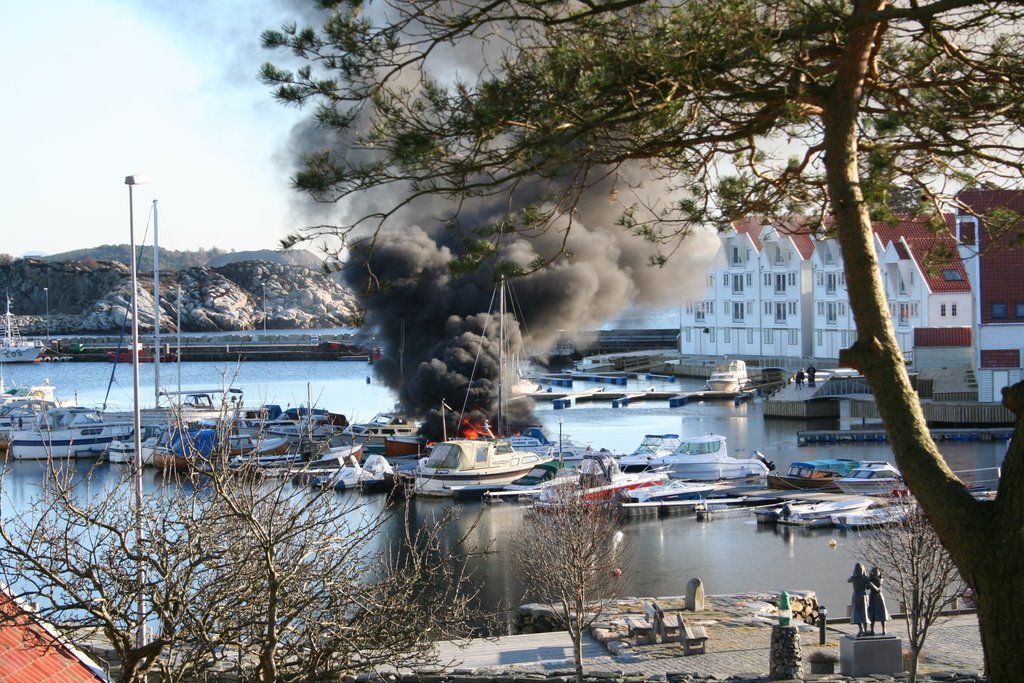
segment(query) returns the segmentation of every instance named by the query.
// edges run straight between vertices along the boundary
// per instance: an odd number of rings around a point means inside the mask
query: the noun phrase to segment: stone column
[[[774,625],[772,629],[770,653],[769,680],[801,679],[804,677],[802,663],[802,658],[798,628],[793,625]]]

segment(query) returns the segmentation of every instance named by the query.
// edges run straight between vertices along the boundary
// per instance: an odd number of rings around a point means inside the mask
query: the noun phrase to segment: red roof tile
[[[968,327],[927,328],[914,328],[914,347],[918,348],[929,347],[971,347],[972,329]]]
[[[82,656],[56,639],[52,633],[35,619],[4,591],[0,589],[0,611],[5,617],[14,615],[14,619],[0,623],[0,683],[95,683],[106,680],[89,666]]]
[[[946,229],[934,233],[926,217],[900,220],[893,224],[881,223],[873,223],[872,228],[884,245],[893,243],[901,258],[912,257],[925,278],[932,293],[969,292],[970,288],[965,267],[957,251],[953,231],[956,219],[948,213],[944,218]]]

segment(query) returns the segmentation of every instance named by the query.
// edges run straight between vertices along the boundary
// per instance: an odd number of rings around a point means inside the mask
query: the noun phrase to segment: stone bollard
[[[770,650],[769,680],[803,679],[802,658],[798,628],[792,625],[773,625],[772,630]]]
[[[703,611],[705,608],[705,592],[701,579],[694,577],[687,583],[685,596],[684,609],[692,611]]]

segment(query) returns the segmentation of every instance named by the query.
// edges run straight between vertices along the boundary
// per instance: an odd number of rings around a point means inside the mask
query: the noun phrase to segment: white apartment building
[[[745,218],[734,223],[733,228],[720,236],[722,245],[707,274],[707,286],[703,299],[684,303],[680,338],[682,352],[688,354],[718,356],[773,356],[804,357],[810,352],[810,257],[814,249],[811,238],[804,232],[782,230],[753,218]]]
[[[777,228],[746,217],[721,236],[722,246],[712,265],[704,299],[684,305],[681,334],[681,353],[701,355],[778,356],[832,361],[855,340],[856,329],[849,303],[843,260],[837,240],[831,239],[816,240],[806,233]],[[922,220],[875,225],[875,247],[899,343],[905,354],[912,353],[914,328],[931,326],[952,327],[970,325],[970,291],[962,263],[956,258],[937,267],[940,250],[946,260],[954,249],[950,233],[933,234]]]

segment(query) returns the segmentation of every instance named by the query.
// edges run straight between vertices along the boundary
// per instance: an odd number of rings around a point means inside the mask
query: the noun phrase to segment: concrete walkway
[[[585,666],[588,672],[613,671],[646,677],[682,673],[698,678],[755,678],[768,674],[771,625],[714,623],[706,625],[710,637],[707,654],[684,657],[680,646],[675,643],[637,646],[616,657],[602,644],[588,636],[584,646]],[[572,647],[567,632],[550,633],[475,640],[457,645],[453,643],[443,645],[441,651],[448,670],[473,669],[479,672],[512,671],[523,673],[549,673],[573,669]],[[977,673],[984,667],[976,615],[954,615],[931,628],[921,659],[920,672],[957,671]],[[832,651],[838,655],[839,640],[845,635],[856,633],[856,627],[848,624],[834,624],[828,626],[826,646],[819,646],[819,629],[808,626],[800,631],[804,656],[817,649]],[[890,621],[889,634],[904,638],[904,648],[907,642],[904,621]]]

